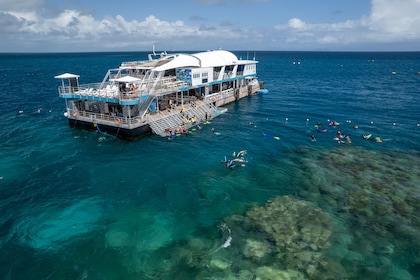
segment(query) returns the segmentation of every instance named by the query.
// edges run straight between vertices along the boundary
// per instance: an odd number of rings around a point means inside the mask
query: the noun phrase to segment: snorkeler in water
[[[378,143],[382,142],[382,139],[379,137],[373,137],[372,134],[364,134],[362,135],[363,139],[375,142],[380,142]]]
[[[233,169],[238,165],[232,160],[227,160],[225,156],[225,159],[221,161],[222,163],[226,165],[226,167],[231,168],[229,169]]]
[[[243,157],[246,153],[246,151],[245,150],[238,152],[238,154],[237,155],[234,151],[233,155],[233,159],[229,159],[229,161],[225,155],[224,159],[221,162],[226,165],[227,168],[233,169],[236,167],[240,166],[244,167],[246,166],[245,163],[247,162],[245,158]]]
[[[247,152],[246,150],[242,150],[240,151],[236,154],[237,153],[233,152],[232,156],[237,158],[245,156]]]

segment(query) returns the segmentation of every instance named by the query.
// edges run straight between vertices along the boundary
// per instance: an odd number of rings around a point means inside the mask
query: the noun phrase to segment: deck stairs
[[[192,103],[184,105],[184,113],[179,108],[169,111],[161,112],[157,114],[150,116],[150,120],[149,124],[153,132],[154,133],[164,137],[168,135],[168,130],[171,130],[175,132],[178,128],[184,129],[184,128],[188,129],[198,124],[206,121],[206,115],[208,120],[217,116],[226,111],[216,107],[211,103],[205,103],[199,100],[197,100]],[[196,123],[193,123],[188,120],[193,117],[197,119]]]
[[[135,106],[132,110],[131,115],[134,116],[140,116],[142,119],[146,113],[149,107],[152,103],[155,98],[157,98],[153,95],[150,95],[147,99],[142,102],[137,106]]]

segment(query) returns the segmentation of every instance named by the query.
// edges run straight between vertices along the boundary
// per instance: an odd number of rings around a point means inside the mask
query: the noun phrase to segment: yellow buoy
[[[395,75],[397,73],[394,71],[390,73],[394,74],[392,75]]]

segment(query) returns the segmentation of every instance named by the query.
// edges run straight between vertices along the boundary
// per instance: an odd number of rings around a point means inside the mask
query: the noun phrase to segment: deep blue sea
[[[420,279],[420,53],[330,52],[256,52],[258,76],[270,93],[251,96],[225,106],[228,110],[201,129],[172,140],[153,135],[132,141],[116,140],[97,133],[70,128],[64,115],[65,101],[58,97],[57,87],[61,84],[53,76],[68,72],[80,75],[80,84],[100,82],[108,69],[118,67],[122,61],[147,59],[145,52],[121,53],[0,54],[0,142],[0,279],[330,279]],[[246,164],[232,170],[221,164],[221,160],[244,149]],[[239,58],[253,57],[254,53],[234,52]],[[361,137],[369,134],[374,142]],[[340,124],[328,126],[333,120]]]

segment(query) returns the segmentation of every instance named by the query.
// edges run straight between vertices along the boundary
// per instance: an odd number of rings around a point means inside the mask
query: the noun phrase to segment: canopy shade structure
[[[116,79],[113,81],[121,82],[130,83],[134,82],[141,81],[141,79],[135,77],[129,76],[123,76],[123,77]]]
[[[232,53],[228,51],[222,50],[215,50],[217,51],[212,51],[202,52],[194,54],[194,56],[198,58],[201,62],[201,67],[212,67],[228,65],[234,65],[238,63],[238,60],[236,56]]]
[[[67,73],[63,73],[65,74],[58,75],[53,78],[61,79],[74,78],[79,78],[80,76],[75,74]]]
[[[169,61],[159,66],[154,69],[154,71],[164,71],[170,69],[188,67],[192,67],[196,68],[200,67],[200,60],[192,55],[184,54],[180,54],[170,57],[173,59],[165,59]]]

